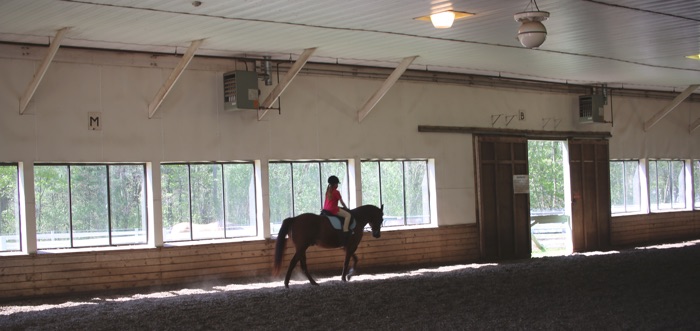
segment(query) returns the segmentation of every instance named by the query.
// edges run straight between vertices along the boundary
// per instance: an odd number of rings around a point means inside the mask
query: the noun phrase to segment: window
[[[341,180],[338,189],[347,205],[349,202],[348,169],[346,161],[299,161],[297,162],[269,162],[269,190],[271,234],[277,235],[283,219],[305,213],[320,213],[323,206],[325,190],[327,186],[327,178],[333,174]]]
[[[18,179],[18,166],[15,164],[0,164],[0,252],[13,251],[19,251],[21,246],[20,235],[20,227]]]
[[[641,197],[639,169],[639,160],[610,161],[610,178],[611,210],[612,214],[619,213],[637,212],[641,211]]]
[[[89,165],[36,165],[35,170],[35,184],[37,243],[38,249],[55,248],[103,246],[147,243],[147,220],[145,188],[145,164],[91,164]]]
[[[211,163],[165,164],[161,165],[163,236],[165,242],[257,236],[254,163],[250,162],[240,162],[238,163]]]
[[[694,194],[694,206],[696,209],[700,209],[700,160],[694,160],[693,163],[693,180],[694,190],[693,188]]]
[[[686,207],[685,198],[685,182],[684,161],[676,160],[650,160],[649,165],[650,209],[653,211],[657,211],[679,209],[683,209]]]
[[[388,161],[363,161],[361,165],[362,187],[362,198],[363,204],[372,204],[378,206],[384,205],[384,226],[397,226],[431,224],[431,219],[428,168],[427,160],[413,161]]]

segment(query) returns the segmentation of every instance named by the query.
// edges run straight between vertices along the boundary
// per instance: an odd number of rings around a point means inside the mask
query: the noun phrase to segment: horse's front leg
[[[305,274],[312,285],[318,286],[318,284],[313,278],[310,274],[307,268],[305,251],[302,253],[300,258],[301,264],[302,269]]]
[[[347,280],[351,280],[349,279],[354,275],[354,271],[358,260],[357,256],[354,254],[352,254],[353,264],[351,268],[349,270],[347,274]]]
[[[352,269],[349,269],[349,262],[351,257],[352,257],[354,261],[353,268],[355,266],[357,259],[354,253],[355,249],[346,249],[346,254],[344,262],[343,270],[342,275],[342,281],[346,282],[348,279],[348,274],[352,274]]]

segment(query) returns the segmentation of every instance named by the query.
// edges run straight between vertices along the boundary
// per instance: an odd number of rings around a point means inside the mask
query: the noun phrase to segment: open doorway
[[[568,162],[568,153],[566,141],[556,140],[528,140],[528,163],[530,202],[530,231],[532,250],[531,257],[555,256],[572,254],[571,215],[570,178]]]

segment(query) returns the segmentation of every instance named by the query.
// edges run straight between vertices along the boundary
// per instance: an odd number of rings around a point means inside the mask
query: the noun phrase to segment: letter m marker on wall
[[[89,112],[88,115],[89,121],[89,125],[88,129],[91,130],[101,130],[101,112]]]

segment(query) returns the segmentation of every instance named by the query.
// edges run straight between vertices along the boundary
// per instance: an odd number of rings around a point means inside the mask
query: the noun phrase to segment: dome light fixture
[[[439,29],[442,28],[450,28],[454,21],[455,17],[455,13],[451,11],[442,12],[430,15],[430,19],[434,27]]]
[[[455,20],[466,18],[475,15],[475,14],[467,12],[451,10],[447,10],[433,14],[414,18],[414,20],[431,21],[431,22],[435,28],[442,29],[450,28]]]
[[[519,41],[524,47],[532,49],[541,46],[545,40],[548,32],[542,22],[548,19],[551,13],[544,11],[540,11],[535,0],[530,0],[528,7],[526,7],[525,11],[517,13],[514,16],[515,21],[521,23],[517,37]],[[534,10],[527,10],[534,4]]]

